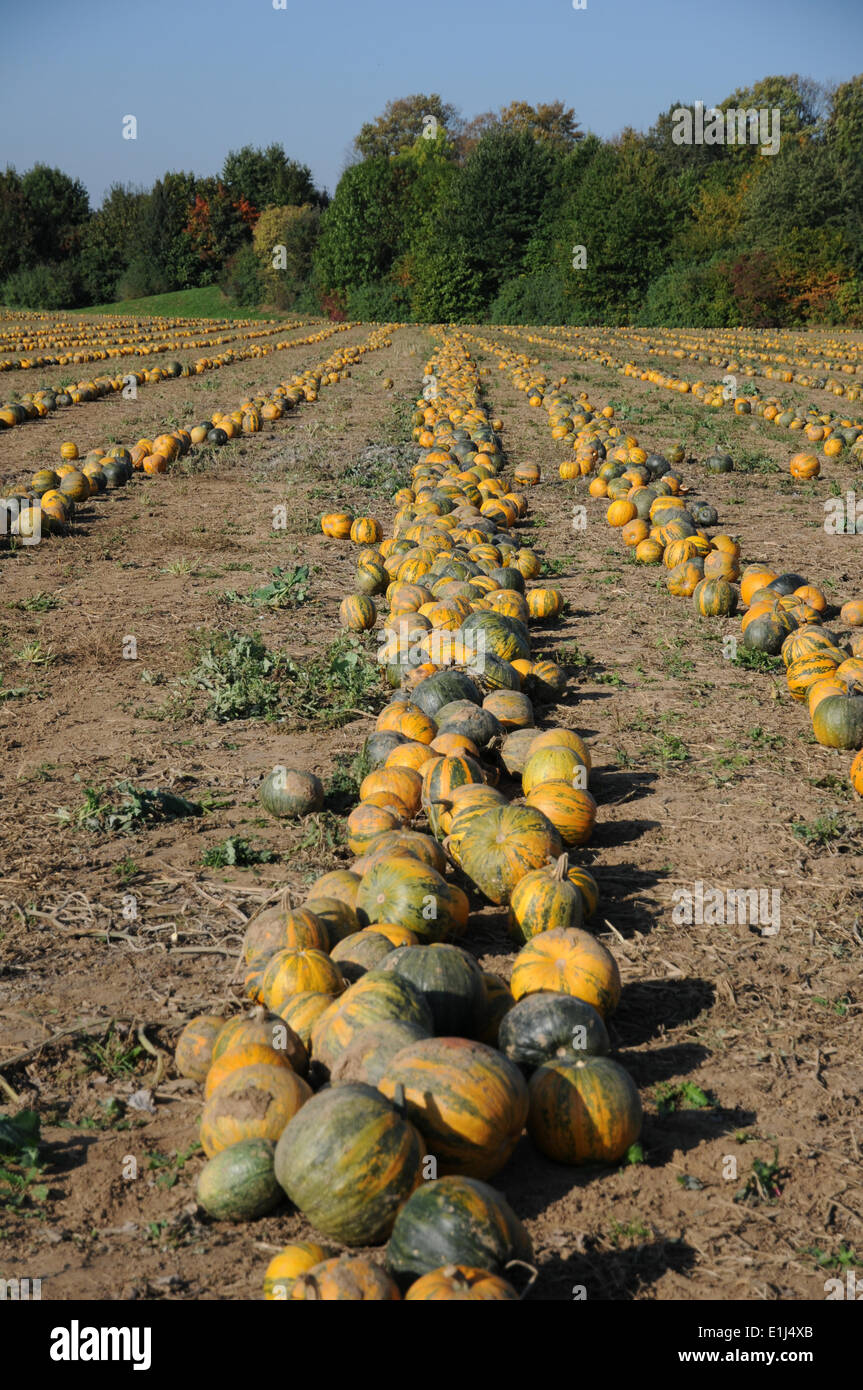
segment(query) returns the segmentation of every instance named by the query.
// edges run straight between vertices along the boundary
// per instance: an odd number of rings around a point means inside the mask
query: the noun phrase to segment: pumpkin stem
[[[402,1117],[406,1119],[406,1101],[404,1087],[402,1083],[397,1083],[394,1088],[394,1092],[392,1100],[392,1104]]]
[[[519,1298],[523,1300],[534,1284],[538,1276],[538,1270],[528,1262],[517,1259],[513,1259],[506,1263],[503,1270],[507,1271],[515,1267],[528,1271],[529,1277],[527,1282],[519,1294]]]
[[[569,866],[568,853],[562,853],[556,861],[554,871],[552,876],[555,881],[561,882],[566,876]]]

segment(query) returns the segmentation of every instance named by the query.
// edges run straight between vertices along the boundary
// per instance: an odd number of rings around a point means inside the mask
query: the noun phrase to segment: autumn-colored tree
[[[363,125],[354,142],[355,151],[364,160],[397,155],[429,132],[427,138],[434,138],[439,130],[452,135],[457,127],[457,113],[453,106],[443,101],[438,93],[426,94],[419,93],[388,102],[382,114],[374,120]]]
[[[268,300],[279,307],[287,307],[294,301],[302,285],[310,277],[313,253],[320,233],[321,210],[309,204],[298,207],[288,206],[267,208],[259,217],[254,232],[253,243],[260,269],[260,277],[266,288]]]

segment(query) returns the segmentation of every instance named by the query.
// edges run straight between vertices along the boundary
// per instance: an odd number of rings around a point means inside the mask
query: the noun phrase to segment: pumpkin
[[[786,671],[786,679],[790,693],[795,700],[802,700],[806,698],[810,689],[815,683],[836,673],[838,677],[842,678],[837,669],[838,662],[832,654],[821,651],[792,660]]]
[[[557,619],[563,611],[565,604],[564,596],[558,589],[546,587],[538,587],[530,590],[527,595],[527,605],[529,618],[534,621],[553,620]]]
[[[384,935],[367,928],[343,938],[332,950],[331,959],[337,963],[345,981],[354,982],[370,969],[378,967],[389,956],[395,952],[392,942]]]
[[[778,655],[786,637],[795,625],[794,619],[787,613],[779,611],[772,613],[767,612],[760,614],[747,624],[744,631],[743,644],[748,649],[759,650],[771,655]]]
[[[541,932],[558,927],[581,927],[583,916],[583,901],[581,893],[566,877],[568,862],[566,855],[561,855],[554,866],[532,870],[522,878],[513,890],[510,900],[509,921],[510,934],[518,941],[524,942]]]
[[[297,1278],[315,1266],[333,1257],[335,1253],[332,1248],[308,1241],[291,1243],[273,1257],[266,1269],[264,1280],[264,1296],[266,1301],[284,1301],[290,1296],[290,1292]]]
[[[767,585],[777,578],[777,573],[761,565],[751,565],[745,568],[741,576],[740,593],[742,602],[748,606],[751,602],[753,594],[759,589]]]
[[[820,461],[815,454],[803,453],[797,453],[789,460],[789,471],[792,477],[799,480],[807,480],[820,476],[821,466]]]
[[[582,845],[588,841],[592,833],[597,811],[596,803],[591,793],[563,781],[541,782],[531,790],[526,799],[526,805],[543,813],[557,830],[563,843],[567,845]]]
[[[413,984],[426,999],[432,1014],[434,1033],[450,1036],[474,1037],[480,1012],[486,997],[480,969],[473,957],[458,947],[443,943],[433,943],[429,946],[404,947],[392,952],[381,968],[393,971]]]
[[[360,785],[359,793],[361,801],[367,802],[375,793],[382,792],[390,793],[398,798],[408,810],[411,817],[415,816],[420,808],[423,783],[423,779],[415,770],[406,768],[385,768],[368,773]]]
[[[380,1022],[358,1033],[355,1038],[330,1069],[330,1081],[332,1085],[357,1082],[376,1087],[393,1057],[405,1047],[428,1036],[428,1031],[415,1023],[396,1019]]]
[[[542,813],[530,807],[510,805],[490,808],[471,822],[459,845],[459,861],[461,868],[491,902],[498,904],[508,903],[513,889],[526,873],[545,864],[549,858],[557,859],[562,851],[561,839],[556,829]]]
[[[500,757],[505,769],[510,776],[516,776],[522,773],[531,749],[537,736],[534,728],[518,729],[506,736],[500,749]]]
[[[322,783],[315,775],[304,771],[277,766],[264,780],[259,790],[259,798],[266,811],[278,818],[298,818],[322,809],[324,802],[324,791]]]
[[[366,857],[366,869],[376,860],[385,857],[408,857],[416,859],[432,867],[443,875],[447,864],[446,856],[437,841],[431,835],[405,829],[386,833],[374,845]]]
[[[405,1301],[519,1301],[519,1294],[507,1281],[486,1271],[463,1265],[450,1265],[431,1271],[416,1281],[405,1294]]]
[[[418,859],[386,856],[375,860],[364,876],[358,892],[357,908],[365,926],[380,921],[408,927],[422,940],[433,941],[462,934],[467,926],[469,907],[467,897],[461,889],[446,880],[433,868]]]
[[[279,1015],[297,1035],[308,1051],[310,1045],[312,1028],[315,1022],[330,1006],[335,1000],[335,995],[314,991],[306,991],[289,998],[282,1007]]]
[[[863,796],[863,751],[857,753],[851,765],[849,777],[852,786],[859,795]]]
[[[303,1106],[312,1094],[310,1086],[287,1066],[275,1066],[264,1063],[241,1068],[230,1072],[205,1102],[201,1118],[200,1139],[205,1154],[210,1157],[243,1140],[255,1138],[277,1140],[291,1117]]]
[[[357,544],[369,545],[378,543],[383,537],[382,527],[376,519],[369,517],[357,517],[351,525],[349,532],[350,539]]]
[[[586,744],[576,732],[565,728],[556,727],[536,734],[530,748],[530,753],[533,754],[550,747],[566,747],[576,752],[589,772],[591,765],[590,754]],[[540,780],[556,780],[545,778]]]
[[[596,910],[599,899],[599,890],[596,881],[590,872],[580,866],[571,866],[567,872],[567,879],[579,889],[583,900],[584,916],[588,918],[592,916]]]
[[[437,733],[437,724],[417,705],[411,701],[402,701],[386,706],[379,716],[377,722],[377,729],[383,731],[391,731],[399,733],[409,740],[426,744],[431,744]]]
[[[863,599],[854,599],[843,604],[840,610],[840,619],[843,624],[853,627],[863,626]]]
[[[532,727],[534,723],[534,713],[532,704],[528,696],[516,690],[498,689],[490,692],[483,701],[483,708],[492,714],[496,720],[501,731],[508,733],[515,729]]]
[[[693,591],[693,604],[696,612],[703,616],[729,616],[736,612],[738,595],[735,587],[724,577],[706,577],[699,582]]]
[[[339,941],[359,930],[361,926],[355,907],[343,898],[318,896],[316,891],[315,896],[311,896],[300,910],[313,916],[327,931],[331,945],[335,945]]]
[[[264,1043],[252,1041],[245,1043],[238,1043],[212,1062],[205,1080],[204,1095],[207,1100],[222,1082],[230,1075],[247,1067],[255,1066],[290,1067],[290,1063],[284,1052]],[[281,1027],[287,1028],[280,1019]]]
[[[377,619],[377,611],[373,600],[367,594],[355,594],[344,597],[339,607],[339,621],[342,627],[351,632],[360,632],[368,630],[374,627]]]
[[[537,746],[533,745],[522,775],[522,790],[528,796],[535,788],[550,782],[565,782],[579,788],[587,788],[589,769],[579,750],[562,742]]]
[[[501,726],[494,714],[484,705],[477,705],[470,701],[454,701],[441,708],[436,716],[439,735],[454,734],[471,740],[478,748],[483,749],[494,739],[500,736],[502,732]]]
[[[617,1063],[604,1055],[583,1058],[565,1057],[544,1063],[531,1076],[529,1084],[530,1105],[528,1128],[532,1139],[543,1154],[557,1162],[576,1165],[586,1163],[613,1163],[622,1158],[639,1137],[642,1121],[642,1107],[637,1088],[628,1073]]]
[[[405,946],[414,946],[419,944],[419,940],[415,933],[404,927],[394,924],[385,924],[377,923],[372,927],[362,928],[364,932],[384,935],[391,943],[394,948]]]
[[[523,996],[505,1016],[501,1024],[498,1043],[500,1050],[528,1075],[540,1065],[557,1059],[609,1054],[611,1044],[606,1027],[600,1014],[591,1004],[567,994],[545,991]]]
[[[514,1066],[493,1048],[460,1037],[436,1037],[409,1045],[396,1054],[378,1083],[379,1091],[392,1099],[402,1087],[408,1116],[422,1134],[430,1152],[437,1157],[441,1173],[457,1172],[480,1178],[492,1177],[507,1162],[521,1134],[527,1113],[527,1093],[522,1076]]]
[[[383,834],[396,829],[404,823],[404,815],[390,807],[385,807],[366,802],[359,805],[351,812],[347,819],[347,843],[352,853],[359,856],[368,851]]]
[[[336,1062],[361,1032],[380,1023],[394,1020],[414,1023],[430,1034],[434,1028],[430,1007],[423,996],[410,981],[394,973],[378,969],[368,971],[317,1017],[311,1031],[311,1050],[317,1074],[327,1075]]]
[[[812,715],[813,731],[818,742],[825,746],[847,749],[863,749],[863,694],[858,693],[859,687],[851,686],[848,694],[828,695],[818,703]]]
[[[703,561],[699,558],[693,558],[681,563],[670,570],[666,581],[669,592],[676,596],[691,597],[703,577]]]
[[[245,934],[243,950],[244,958],[248,964],[269,960],[277,951],[289,948],[311,948],[328,951],[330,947],[329,933],[325,924],[305,908],[287,910],[280,905],[263,911],[250,921]]]
[[[420,681],[412,690],[412,701],[429,716],[434,719],[438,711],[447,704],[457,700],[469,699],[478,704],[482,703],[479,689],[473,680],[463,672],[452,670],[436,672]]]
[[[534,1254],[528,1234],[501,1194],[482,1181],[463,1176],[450,1176],[422,1183],[403,1206],[396,1217],[386,1252],[387,1266],[402,1288],[412,1284],[423,1275],[449,1264],[458,1264],[502,1274],[508,1264],[515,1260],[531,1262]]]
[[[208,1159],[198,1176],[196,1191],[197,1202],[214,1220],[247,1221],[266,1215],[284,1201],[284,1194],[275,1177],[274,1166],[275,1143],[270,1139],[252,1138],[234,1144]]]
[[[343,1255],[325,1261],[299,1275],[292,1285],[288,1298],[293,1301],[400,1301],[401,1295],[397,1286],[384,1270],[367,1257]]]
[[[319,1232],[350,1246],[380,1243],[390,1234],[396,1214],[421,1180],[423,1147],[419,1132],[378,1090],[360,1083],[347,1083],[325,1089],[311,1099],[288,1123],[276,1146],[275,1175],[290,1199]]]
[[[253,1044],[276,1050],[299,1075],[305,1075],[308,1065],[306,1050],[300,1038],[279,1015],[268,1015],[263,1008],[258,1007],[249,1014],[232,1019],[225,1023],[217,1035],[213,1049],[213,1062],[238,1048],[242,1049]]]
[[[863,658],[856,656],[843,659],[837,666],[835,670],[835,678],[848,684],[855,684],[863,686]]]
[[[217,1036],[225,1023],[225,1019],[221,1016],[209,1014],[195,1017],[186,1024],[178,1040],[175,1052],[175,1064],[180,1075],[199,1082],[204,1081],[212,1061],[213,1050]]]
[[[510,986],[515,999],[544,990],[569,994],[594,1006],[604,1018],[613,1013],[619,1001],[621,989],[619,971],[613,955],[588,932],[577,929],[552,929],[532,938],[520,951],[514,963]]]
[[[344,980],[336,964],[322,951],[314,949],[293,949],[289,948],[278,952],[272,957],[264,974],[261,987],[265,1002],[272,1012],[280,1014],[285,1003],[294,995],[309,991],[338,994],[343,987]]]

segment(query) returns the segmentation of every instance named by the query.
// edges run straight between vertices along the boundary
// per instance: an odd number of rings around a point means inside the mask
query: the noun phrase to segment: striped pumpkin
[[[590,839],[596,819],[597,805],[591,793],[563,781],[541,782],[532,789],[526,798],[526,805],[543,813],[557,830],[564,844],[572,846],[584,845]]]
[[[588,918],[595,913],[599,900],[599,889],[595,879],[588,870],[580,866],[571,866],[567,872],[567,878],[581,891],[584,907],[584,916]]]
[[[338,994],[343,987],[344,981],[338,968],[323,951],[315,949],[288,949],[278,952],[271,958],[263,977],[261,989],[267,1007],[274,1013],[280,1014],[285,1003],[294,995],[311,991]]]
[[[530,1106],[528,1125],[530,1135],[542,1153],[560,1163],[576,1165],[587,1163],[614,1163],[621,1159],[641,1134],[642,1108],[638,1091],[628,1072],[608,1057],[594,1056],[582,1058],[560,1058],[544,1064],[533,1073],[529,1084]]]
[[[314,1266],[334,1256],[334,1250],[313,1242],[301,1241],[287,1246],[271,1260],[266,1270],[264,1280],[264,1301],[284,1301],[290,1296],[290,1292],[297,1278]]]
[[[703,616],[729,616],[736,612],[738,595],[735,587],[727,578],[720,577],[716,578],[704,578],[697,584],[693,592],[693,602],[696,612]]]
[[[450,1263],[465,1264],[501,1275],[512,1260],[532,1261],[533,1253],[530,1237],[502,1195],[484,1182],[459,1175],[423,1182],[398,1212],[387,1249],[387,1265],[401,1286],[411,1284],[422,1275]]]
[[[580,928],[583,920],[583,901],[580,890],[567,879],[568,858],[562,854],[551,870],[547,867],[531,871],[523,877],[513,890],[510,901],[509,920],[510,934],[518,941],[525,942],[540,933],[554,928]]]
[[[468,756],[451,756],[442,758],[424,772],[422,786],[422,805],[427,815],[433,834],[439,835],[441,828],[441,814],[446,802],[450,801],[454,790],[465,785],[479,785],[485,783],[485,776],[479,763]]]
[[[300,1038],[307,1050],[309,1049],[312,1030],[315,1021],[336,1001],[337,995],[314,991],[307,991],[290,997],[282,1007],[280,1015],[288,1025]]]
[[[571,729],[559,728],[553,728],[536,734],[529,747],[530,755],[546,748],[561,746],[567,747],[575,751],[589,771],[591,767],[591,758],[587,746],[579,735]]]
[[[526,873],[545,864],[550,857],[557,859],[563,849],[560,835],[548,818],[532,807],[508,805],[489,809],[472,821],[461,839],[458,850],[460,867],[492,903],[507,904],[513,890]]]
[[[801,656],[791,662],[786,669],[786,679],[789,691],[794,699],[802,701],[806,698],[809,690],[815,683],[836,673],[837,665],[835,657],[823,650],[812,654]]]
[[[515,999],[543,990],[566,993],[593,1005],[604,1018],[613,1013],[619,1001],[621,989],[619,970],[612,954],[587,931],[572,929],[553,929],[534,937],[522,949],[516,958],[511,979],[511,989]]]
[[[518,1142],[527,1117],[527,1089],[522,1075],[514,1065],[493,1048],[460,1037],[432,1038],[407,1047],[396,1054],[377,1086],[391,1100],[402,1087],[408,1118],[419,1129],[442,1174],[456,1173],[482,1179],[490,1178],[504,1166]]]
[[[374,1027],[378,1022],[395,1020],[413,1022],[431,1033],[433,1026],[431,1010],[421,993],[408,981],[392,972],[372,969],[336,999],[314,1022],[311,1032],[311,1054],[317,1066],[325,1075],[363,1029]]]
[[[537,748],[533,745],[522,775],[522,790],[526,796],[541,785],[552,782],[564,782],[583,789],[588,785],[589,770],[580,753],[574,748],[560,743]]]
[[[342,601],[339,608],[339,621],[342,627],[349,631],[360,632],[373,628],[377,617],[376,607],[372,599],[366,594],[356,594],[345,597]]]
[[[448,1264],[423,1276],[410,1286],[405,1296],[405,1301],[519,1301],[519,1294],[507,1281],[486,1271],[463,1265]]]
[[[354,1246],[379,1243],[388,1237],[398,1210],[421,1180],[423,1147],[418,1130],[374,1088],[361,1083],[345,1083],[325,1089],[308,1101],[308,1114],[298,1112],[281,1135],[275,1154],[275,1175],[290,1199],[311,1224],[326,1237]]]
[[[201,1118],[200,1141],[207,1158],[242,1140],[256,1138],[278,1140],[288,1122],[313,1094],[309,1085],[288,1066],[274,1066],[265,1063],[246,1067],[230,1072],[205,1102]]]
[[[431,866],[410,857],[385,857],[373,860],[364,876],[358,894],[357,907],[363,926],[380,921],[408,927],[423,941],[433,941],[461,935],[467,927],[468,901],[463,891],[447,880]]]

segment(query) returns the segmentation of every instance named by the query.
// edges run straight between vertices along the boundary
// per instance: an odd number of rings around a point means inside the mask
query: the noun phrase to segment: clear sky
[[[0,0],[4,39],[0,51],[0,167],[12,163],[21,171],[42,160],[83,180],[95,206],[113,181],[149,184],[169,168],[215,174],[230,148],[281,142],[289,155],[309,165],[317,183],[333,191],[358,127],[381,112],[387,100],[419,91],[437,92],[468,116],[521,99],[534,103],[559,99],[574,108],[583,128],[608,137],[628,125],[645,130],[671,102],[719,102],[737,88],[766,75],[797,72],[822,81],[841,81],[863,70],[863,0],[587,0],[583,11],[567,0],[286,0],[286,9],[274,9],[272,0],[72,0]],[[122,139],[123,116],[137,117],[138,139]]]

